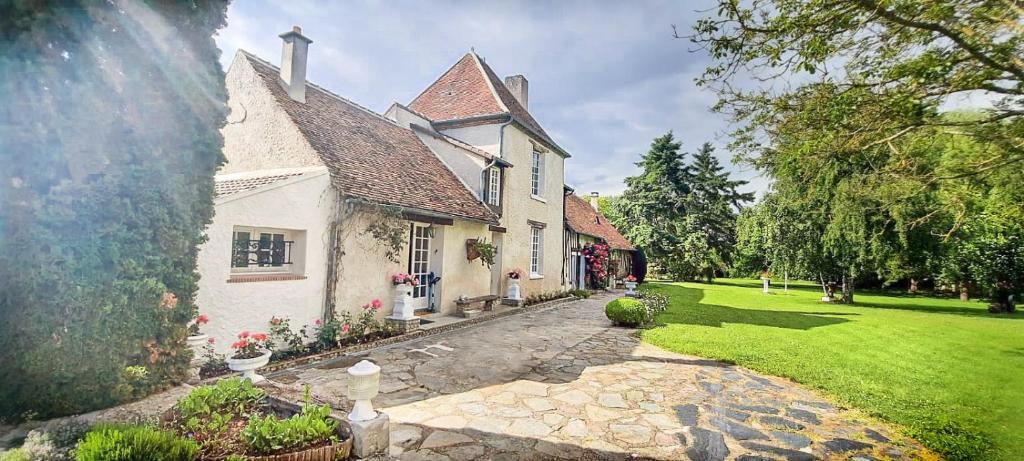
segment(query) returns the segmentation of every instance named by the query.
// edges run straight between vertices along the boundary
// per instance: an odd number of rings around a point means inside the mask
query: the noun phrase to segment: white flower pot
[[[241,359],[230,358],[226,359],[229,368],[234,371],[242,372],[242,379],[248,379],[255,384],[266,379],[254,371],[268,364],[271,356],[271,351],[265,351],[261,356],[253,358]]]
[[[202,361],[203,348],[207,343],[208,334],[200,334],[199,335],[189,336],[187,338],[187,344],[193,352],[192,364],[195,365]]]
[[[407,284],[395,285],[395,298],[393,311],[390,318],[398,320],[409,320],[415,318],[415,308],[412,302],[411,294],[413,287]]]
[[[207,342],[208,335],[204,334],[198,334],[200,335],[188,336],[187,339],[187,345],[194,350],[201,349]]]
[[[510,278],[507,293],[507,298],[511,300],[522,300],[521,294],[520,279]]]
[[[635,296],[638,294],[635,290],[637,286],[637,282],[630,282],[628,281],[624,283],[624,284],[626,288],[626,293],[624,293],[628,296]]]

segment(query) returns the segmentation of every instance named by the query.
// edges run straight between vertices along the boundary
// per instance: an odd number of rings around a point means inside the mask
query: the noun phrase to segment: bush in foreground
[[[189,461],[197,459],[199,447],[194,441],[180,437],[172,432],[144,426],[102,425],[89,432],[76,450],[76,460],[81,461]]]
[[[634,327],[642,325],[648,322],[649,318],[649,314],[647,306],[640,300],[632,298],[619,298],[609,302],[606,306],[606,316],[615,323],[619,325]]]

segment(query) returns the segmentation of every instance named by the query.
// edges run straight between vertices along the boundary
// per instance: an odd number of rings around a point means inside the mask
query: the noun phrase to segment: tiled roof
[[[634,246],[598,211],[593,208],[588,202],[574,194],[568,194],[565,200],[565,208],[566,222],[570,229],[576,232],[604,239],[612,249],[629,250],[635,250]]]
[[[217,198],[237,193],[258,188],[270,184],[293,177],[302,175],[304,173],[289,173],[287,174],[276,174],[264,176],[245,178],[221,180],[216,180],[215,185],[215,195]]]
[[[332,183],[344,195],[376,203],[429,211],[496,224],[498,220],[414,133],[373,112],[308,82],[305,103],[294,101],[280,85],[278,68],[246,52],[242,52],[279,103],[319,155],[331,174]]]
[[[536,136],[543,144],[563,155],[569,154],[557,145],[532,116],[515,98],[487,63],[472,52],[467,54],[411,102],[408,107],[436,122],[451,122],[457,120],[504,114],[511,114],[514,120]],[[468,121],[479,125],[480,120]]]

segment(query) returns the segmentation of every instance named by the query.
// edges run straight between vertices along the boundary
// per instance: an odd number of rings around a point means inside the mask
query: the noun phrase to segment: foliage
[[[382,338],[393,336],[398,333],[389,323],[378,321],[377,315],[384,305],[378,298],[362,306],[359,315],[354,317],[350,312],[346,311],[322,323],[318,319],[314,333],[315,341],[312,346],[313,351],[321,351]],[[398,274],[393,277],[394,281],[402,278],[406,280],[416,280],[406,274]]]
[[[197,459],[199,447],[194,441],[178,436],[172,432],[145,426],[101,425],[88,432],[76,451],[76,460],[81,461],[189,461]]]
[[[494,264],[497,252],[497,248],[494,244],[489,243],[483,238],[477,238],[479,239],[474,239],[470,242],[467,242],[467,249],[472,252],[477,254],[484,266],[489,267]]]
[[[675,279],[691,280],[701,278],[711,281],[716,273],[727,271],[731,262],[735,240],[736,210],[753,198],[753,194],[737,192],[747,182],[731,180],[713,153],[714,149],[705,142],[694,156],[691,164],[684,163],[685,153],[680,153],[681,143],[675,141],[673,134],[669,133],[654,140],[649,151],[637,165],[644,169],[641,175],[626,178],[627,189],[622,196],[612,201],[612,212],[607,215],[619,230],[635,245],[644,249],[645,255],[658,265],[666,275]]]
[[[546,302],[570,297],[572,292],[567,290],[559,290],[555,291],[543,292],[530,295],[525,298],[523,302],[524,306],[528,306]]]
[[[646,281],[646,277],[648,269],[648,263],[646,253],[643,248],[637,247],[636,251],[633,253],[632,266],[632,273],[636,278],[638,283],[642,284]]]
[[[215,413],[227,413],[235,415],[244,415],[254,412],[265,403],[266,392],[255,386],[248,380],[234,377],[220,380],[216,384],[196,387],[189,394],[178,401],[174,407],[182,419],[186,420],[196,417],[203,418]]]
[[[585,257],[586,263],[587,280],[592,289],[598,289],[605,288],[607,284],[610,248],[609,245],[602,243],[586,244],[581,250],[581,254]]]
[[[231,344],[231,348],[235,351],[231,357],[233,359],[248,359],[260,357],[272,349],[272,345],[266,333],[251,333],[247,331],[242,331],[237,336],[239,340]]]
[[[223,373],[229,371],[226,360],[226,355],[217,353],[214,347],[215,339],[211,337],[207,339],[207,343],[203,347],[203,359],[200,368],[200,377],[205,377],[218,375]]]
[[[304,404],[301,413],[294,415],[287,419],[280,419],[273,415],[260,416],[256,415],[252,416],[240,434],[240,438],[244,441],[250,452],[257,454],[270,454],[293,451],[332,442],[337,442],[337,421],[330,417],[331,407],[327,405],[318,406],[311,403],[307,386]]]
[[[0,452],[0,461],[35,461],[34,454],[24,447]]]
[[[273,359],[281,359],[305,354],[311,347],[307,344],[309,341],[307,331],[309,325],[303,325],[298,332],[294,332],[291,327],[289,318],[273,316],[270,321],[270,331],[269,335],[271,344],[274,346],[273,355]],[[282,344],[284,348],[279,347]]]
[[[373,205],[370,215],[370,221],[362,234],[371,236],[376,244],[384,249],[386,258],[393,263],[401,263],[401,256],[405,246],[405,240],[408,233],[408,227],[404,219],[400,208],[381,205]]]
[[[729,114],[738,127],[730,147],[773,180],[781,201],[796,212],[811,237],[802,242],[811,258],[798,258],[804,272],[820,271],[826,277],[845,280],[844,300],[851,301],[854,278],[876,277],[890,283],[902,279],[916,280],[942,273],[946,281],[976,288],[965,260],[956,258],[957,246],[973,237],[965,225],[983,220],[999,234],[1014,231],[1007,225],[1024,217],[1024,177],[1017,173],[1024,158],[1024,110],[1024,63],[1017,58],[1024,47],[1024,33],[1018,26],[1023,11],[997,2],[964,0],[939,2],[852,0],[826,1],[759,0],[746,3],[720,0],[717,16],[699,21],[692,39],[706,48],[715,60],[698,82],[718,91],[717,109]],[[991,106],[968,112],[948,110],[949,103],[968,96],[991,100]],[[981,292],[995,291],[992,279]],[[981,258],[999,259],[994,253]]]
[[[1024,402],[1019,395],[1024,379],[1019,371],[1024,364],[1024,356],[1006,351],[1024,350],[1020,328],[1024,313],[988,314],[985,303],[865,289],[859,295],[860,306],[820,303],[821,292],[814,283],[791,281],[789,293],[761,294],[759,280],[720,279],[716,284],[649,284],[645,289],[670,296],[668,311],[657,318],[664,327],[643,331],[643,340],[676,352],[726,361],[767,374],[785,377],[831,396],[840,405],[852,407],[899,425],[947,459],[993,460],[1014,458],[1024,450],[1017,423],[1024,412]],[[989,441],[989,452],[975,451],[973,455],[959,456],[942,446],[977,446],[971,441],[980,436]],[[959,426],[943,428],[948,420]]]
[[[646,324],[650,319],[647,307],[644,303],[639,300],[632,298],[619,298],[607,303],[605,311],[607,317],[618,325],[634,327]]]
[[[584,289],[575,289],[568,292],[571,296],[581,299],[586,299],[590,297],[592,293],[588,290]]]
[[[640,290],[638,298],[646,306],[648,313],[648,322],[652,321],[667,310],[668,306],[668,298],[666,295],[648,290]]]
[[[194,314],[197,247],[213,214],[213,177],[222,160],[222,135],[227,97],[213,33],[224,25],[227,2],[69,2],[54,4],[4,1],[0,9],[0,90],[7,108],[0,117],[0,149],[5,177],[0,183],[0,252],[6,256],[0,271],[0,408],[0,417],[19,417],[30,411],[42,418],[82,412],[112,405],[168,385],[185,376],[191,356],[185,346],[186,324]],[[142,388],[126,384],[121,371],[132,365],[147,367],[149,374]],[[174,306],[164,302],[164,293],[172,293],[178,301]]]

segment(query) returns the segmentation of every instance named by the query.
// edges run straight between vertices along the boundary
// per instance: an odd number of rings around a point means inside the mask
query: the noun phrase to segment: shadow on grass
[[[663,285],[658,290],[671,298],[669,310],[658,318],[658,323],[680,323],[716,327],[721,327],[723,323],[752,325],[803,330],[848,322],[843,316],[854,316],[859,314],[849,313],[805,312],[779,311],[760,309],[748,309],[701,303],[704,296],[704,289],[686,287],[675,285]]]
[[[956,315],[997,319],[1024,320],[1024,312],[1019,311],[1012,314],[1000,313],[990,313],[985,306],[976,304],[950,305],[927,304],[927,301],[941,300],[945,301],[951,298],[919,293],[910,293],[899,291],[889,291],[873,289],[862,289],[855,292],[855,304],[844,307],[897,310]],[[716,279],[714,285],[754,289],[760,290],[759,281],[755,281],[740,279]],[[820,293],[822,288],[815,286],[809,286],[805,284],[796,286],[790,285],[789,291],[814,292]],[[815,312],[790,312],[789,313],[833,316],[852,315],[845,313]],[[870,301],[864,301],[864,296],[882,297],[892,299],[893,303]],[[682,289],[685,288],[665,282],[662,286]],[[774,284],[771,288],[781,294],[782,287]],[[912,303],[907,300],[919,300],[922,302]],[[712,307],[723,307],[723,306],[701,305]],[[776,312],[759,310],[756,312]],[[862,296],[858,301],[857,294]]]

